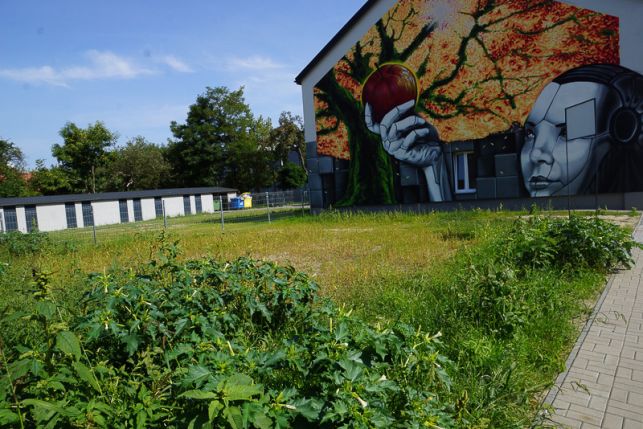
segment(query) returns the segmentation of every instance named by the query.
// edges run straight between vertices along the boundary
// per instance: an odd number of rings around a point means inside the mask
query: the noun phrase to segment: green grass
[[[180,240],[180,260],[211,256],[224,261],[246,256],[287,264],[314,277],[324,294],[353,309],[362,317],[372,322],[400,320],[434,333],[442,332],[445,352],[455,363],[449,370],[454,382],[449,398],[462,427],[483,428],[520,428],[530,426],[542,394],[561,370],[583,321],[604,284],[606,272],[589,267],[550,266],[526,269],[519,272],[497,259],[508,250],[497,246],[509,234],[517,213],[475,211],[469,212],[418,214],[385,213],[377,214],[328,213],[315,217],[301,215],[272,222],[228,222],[223,233],[214,214],[170,219],[170,237]],[[28,308],[32,304],[30,296],[19,293],[32,287],[32,270],[51,273],[51,284],[62,302],[72,305],[86,292],[83,288],[87,272],[102,272],[113,267],[134,267],[149,260],[156,252],[159,221],[98,229],[98,246],[91,242],[91,230],[72,231],[50,234],[45,249],[21,256],[9,255],[6,248],[0,248],[0,261],[4,261],[0,294],[0,302],[11,302],[18,307]],[[637,221],[636,213],[610,213],[630,226]]]

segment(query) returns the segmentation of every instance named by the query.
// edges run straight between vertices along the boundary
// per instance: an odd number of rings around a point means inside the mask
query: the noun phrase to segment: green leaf
[[[56,390],[65,391],[65,387],[64,386],[61,382],[57,381],[49,381],[47,384],[49,388]]]
[[[80,343],[76,335],[71,332],[67,331],[63,331],[58,333],[56,337],[56,348],[65,353],[74,356],[76,360],[80,359],[81,355],[81,350]]]
[[[146,429],[146,427],[147,415],[145,411],[139,411],[136,417],[136,428],[139,429]]]
[[[186,327],[190,325],[190,320],[186,318],[183,318],[175,322],[175,332],[173,338],[174,339],[178,337]]]
[[[129,355],[132,356],[138,349],[140,343],[140,339],[138,335],[134,334],[132,334],[125,336],[122,340],[126,345],[126,349]]]
[[[213,422],[218,415],[219,413],[224,407],[219,401],[215,400],[211,401],[209,405],[208,410],[209,422]]]
[[[23,359],[16,362],[11,363],[9,367],[10,371],[11,379],[15,380],[20,378],[27,374],[32,368],[32,359]]]
[[[227,384],[224,390],[224,400],[232,401],[241,400],[250,400],[254,395],[259,395],[264,391],[260,385],[249,386],[232,384]]]
[[[50,320],[55,314],[57,307],[53,302],[47,301],[41,301],[36,304],[36,312],[42,316],[47,320]]]
[[[5,409],[0,409],[0,425],[8,425],[13,423],[17,423],[19,421],[19,417],[18,414],[12,412],[12,411]]]
[[[227,407],[224,411],[224,415],[227,419],[232,429],[244,429],[242,412],[239,407]]]
[[[236,374],[231,376],[230,376],[225,385],[223,390],[224,400],[228,401],[245,400],[250,400],[253,396],[263,394],[263,387],[260,385],[254,385],[252,378],[242,374]]]
[[[188,373],[183,382],[185,384],[197,384],[202,381],[208,378],[211,374],[209,369],[200,365],[195,366],[191,366],[188,371]]]
[[[355,361],[346,359],[343,360],[338,363],[344,370],[344,377],[353,382],[361,375],[363,370],[361,365]]]
[[[261,414],[257,414],[253,416],[251,420],[255,427],[259,429],[270,429],[273,427],[273,423],[271,419],[264,414],[262,412]]]
[[[8,323],[13,322],[25,317],[30,316],[30,313],[22,311],[16,311],[2,318],[3,322]],[[0,312],[1,313],[3,313],[7,311],[4,307]]]
[[[43,363],[37,359],[33,359],[31,363],[31,368],[30,370],[34,376],[38,377],[39,376],[43,369]]]
[[[300,399],[292,403],[296,407],[296,411],[309,421],[316,421],[319,417],[319,415],[323,406],[323,402],[318,400],[312,399]]]
[[[88,367],[80,362],[74,362],[72,365],[81,379],[86,382],[97,391],[100,393],[101,391],[98,381],[94,375]]]
[[[62,408],[55,404],[48,402],[36,399],[26,399],[22,401],[22,406],[26,406],[31,405],[35,407],[44,409],[44,410],[56,412],[61,414],[65,411]]]
[[[340,342],[348,337],[349,332],[347,324],[345,322],[341,322],[337,327],[334,333],[335,339]]]
[[[191,399],[196,399],[200,400],[205,399],[213,399],[217,398],[217,394],[216,394],[212,392],[200,390],[189,390],[179,395],[179,397],[183,397]]]
[[[241,385],[253,385],[253,380],[251,377],[244,374],[236,373],[237,374],[232,374],[227,380],[228,383],[236,384]]]
[[[100,427],[107,427],[107,423],[104,417],[101,415],[97,413],[92,413],[92,418],[94,422],[95,423]]]

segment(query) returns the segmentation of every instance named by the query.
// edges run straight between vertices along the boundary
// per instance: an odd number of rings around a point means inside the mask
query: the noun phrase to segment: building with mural
[[[517,201],[571,199],[576,206],[607,205],[614,208],[643,207],[643,0],[373,0],[368,1],[295,79],[302,86],[311,202],[314,208],[483,201]]]

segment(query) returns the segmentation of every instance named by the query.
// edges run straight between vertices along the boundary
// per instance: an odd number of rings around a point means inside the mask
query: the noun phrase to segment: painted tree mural
[[[561,73],[579,65],[604,63],[619,64],[618,18],[575,7],[552,0],[400,0],[315,86],[315,103],[319,154],[350,160],[349,180],[344,200],[339,205],[382,204],[396,203],[393,162],[382,147],[379,138],[365,127],[361,93],[364,82],[379,66],[389,63],[402,63],[415,73],[419,89],[417,112],[436,127],[443,142],[477,139],[509,129],[514,122],[523,123],[534,101],[544,86]]]

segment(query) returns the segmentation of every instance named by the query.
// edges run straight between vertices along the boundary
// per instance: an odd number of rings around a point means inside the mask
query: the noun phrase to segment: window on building
[[[455,193],[472,193],[476,191],[475,184],[476,175],[475,166],[475,158],[473,152],[464,152],[460,153],[456,153],[454,159],[454,163]]]
[[[190,197],[189,195],[184,195],[183,197],[184,213],[185,215],[189,215],[191,214],[191,210]]]
[[[133,200],[134,212],[134,217],[135,221],[141,221],[143,220],[142,213],[141,200],[142,199],[138,198]]]
[[[16,211],[16,207],[4,207],[4,222],[6,231],[18,231],[18,225]]]
[[[36,207],[35,205],[25,206],[25,213],[27,232],[31,232],[38,229],[38,223]]]
[[[202,213],[202,200],[201,195],[195,195],[195,207],[196,213]]]
[[[128,223],[129,221],[129,216],[128,211],[127,200],[123,199],[119,200],[119,204],[120,220],[121,223]]]
[[[94,225],[94,220],[93,211],[92,207],[91,202],[83,202],[82,205],[83,223],[85,227],[92,226]]]
[[[66,216],[67,228],[77,228],[77,223],[76,210],[75,203],[65,203],[65,210]]]
[[[160,197],[155,197],[154,201],[155,205],[155,213],[157,218],[159,218],[163,217],[163,205],[162,198]]]

